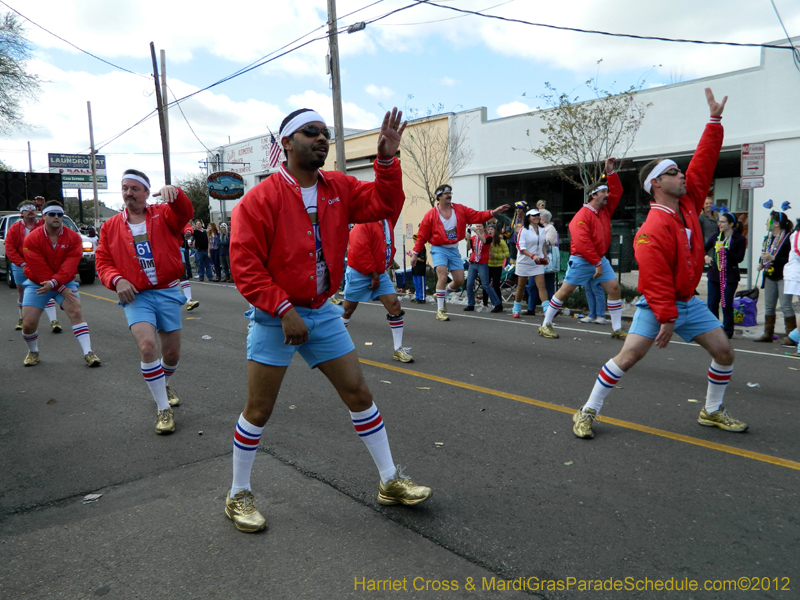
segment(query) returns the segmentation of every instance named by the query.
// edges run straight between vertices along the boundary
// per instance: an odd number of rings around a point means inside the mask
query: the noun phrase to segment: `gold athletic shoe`
[[[408,478],[403,476],[402,469],[398,464],[396,476],[385,484],[381,482],[379,488],[379,492],[377,500],[379,504],[384,505],[404,504],[405,505],[415,505],[422,502],[427,499],[433,494],[429,487],[421,486],[417,485]]]
[[[627,336],[627,332],[623,329],[621,328],[612,332],[611,337],[613,339],[625,340]]]
[[[253,495],[250,490],[239,490],[231,499],[230,492],[227,493],[225,512],[227,517],[232,520],[236,528],[242,532],[251,533],[265,529],[267,525],[265,518],[259,512],[256,508]]]
[[[748,429],[748,425],[731,417],[727,412],[724,406],[721,405],[718,411],[712,413],[708,413],[705,408],[702,409],[698,419],[698,424],[709,427],[717,427],[726,431],[739,432],[743,432]]]
[[[546,338],[554,339],[558,339],[559,335],[556,333],[554,331],[551,323],[546,325],[540,326],[538,330],[539,335]]]
[[[23,363],[25,367],[34,366],[39,364],[39,352],[28,352],[28,353]]]
[[[449,318],[446,313],[446,310],[442,309],[437,311],[436,315],[436,319],[442,321],[449,321]]]
[[[24,319],[20,318],[17,323],[15,330],[22,330],[23,328],[23,320]]]
[[[101,366],[101,362],[94,352],[90,351],[84,357],[86,363],[88,367],[92,368]]]
[[[166,389],[169,405],[172,407],[178,406],[180,403],[179,399],[169,385],[167,384]]]
[[[408,352],[411,348],[401,348],[393,352],[393,359],[401,362],[408,363],[413,362],[413,357]]]
[[[573,415],[573,420],[574,424],[573,428],[573,432],[578,438],[591,439],[594,437],[594,433],[592,429],[592,422],[598,417],[595,409],[581,409]]]
[[[341,305],[343,301],[335,297],[331,297],[330,302],[335,305]]]
[[[187,309],[187,311],[191,311],[198,307],[200,303],[198,302],[200,301],[188,301],[186,305]]]
[[[175,432],[174,414],[171,408],[168,408],[157,412],[156,433],[160,435]]]
[[[58,320],[53,320],[52,322],[51,320],[51,325],[52,333],[60,333],[62,332],[62,328]]]

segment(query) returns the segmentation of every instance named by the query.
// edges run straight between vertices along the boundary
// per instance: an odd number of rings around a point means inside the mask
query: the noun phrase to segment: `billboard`
[[[93,189],[92,181],[91,156],[80,154],[58,154],[48,153],[48,160],[50,173],[60,173],[62,177],[62,187],[69,189]],[[108,189],[105,155],[95,155],[96,162],[97,182],[98,189]]]

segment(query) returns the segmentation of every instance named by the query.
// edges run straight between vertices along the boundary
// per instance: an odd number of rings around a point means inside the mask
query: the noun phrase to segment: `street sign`
[[[763,176],[765,168],[765,143],[759,143],[757,144],[743,144],[741,150],[741,177],[746,178],[746,177]]]
[[[91,156],[79,154],[58,154],[48,153],[49,173],[60,173],[62,177],[62,187],[66,189],[93,189],[91,163]],[[97,184],[98,189],[108,189],[105,155],[95,155],[96,162]]]
[[[764,183],[765,181],[763,177],[742,177],[740,183],[740,189],[750,189],[764,187]]]

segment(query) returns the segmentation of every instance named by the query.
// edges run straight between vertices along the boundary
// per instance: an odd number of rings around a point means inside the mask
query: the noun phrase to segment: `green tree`
[[[177,180],[174,185],[184,191],[191,200],[194,210],[194,219],[200,219],[207,224],[210,218],[210,210],[207,177],[203,173],[199,173],[192,175],[188,175]]]
[[[15,15],[10,12],[0,16],[0,135],[7,135],[16,128],[24,125],[21,107],[24,100],[33,99],[40,88],[40,81],[37,76],[29,73],[25,70],[25,64],[31,55],[31,47],[24,35],[24,29]]]
[[[525,149],[552,166],[559,176],[579,188],[585,189],[602,177],[605,158],[616,157],[619,164],[632,146],[645,116],[646,111],[652,104],[644,104],[636,100],[636,95],[643,83],[616,94],[600,88],[596,79],[590,79],[583,85],[593,97],[583,101],[577,94],[560,93],[549,83],[545,83],[547,92],[540,97],[549,108],[536,114],[545,124],[540,130],[545,139],[537,146]],[[532,133],[527,129],[526,134],[530,138]]]

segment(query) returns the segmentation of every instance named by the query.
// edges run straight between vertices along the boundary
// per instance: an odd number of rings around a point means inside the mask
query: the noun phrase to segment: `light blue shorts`
[[[345,300],[352,302],[366,302],[388,294],[396,294],[396,290],[388,274],[384,273],[380,275],[380,283],[378,288],[374,290],[367,289],[372,280],[371,276],[365,275],[348,266],[346,270],[345,279],[345,287],[344,296]]]
[[[22,286],[31,285],[33,284],[29,281],[27,279],[22,268],[12,263],[11,265],[11,269],[15,284]]]
[[[595,273],[595,267],[585,259],[579,256],[571,255],[569,259],[567,273],[566,271],[565,282],[577,286],[585,286],[590,284]],[[601,276],[596,279],[601,283],[615,279],[617,278],[610,263],[604,256],[601,260],[603,271]]]
[[[707,303],[695,296],[688,301],[680,301],[676,302],[678,317],[675,323],[674,330],[684,341],[689,342],[697,336],[723,326],[718,318],[714,316],[708,308]],[[661,325],[643,297],[636,305],[637,309],[629,333],[653,339],[657,338]]]
[[[344,356],[355,349],[352,341],[340,317],[344,314],[343,308],[326,301],[320,308],[314,309],[302,307],[294,307],[307,325],[309,332],[308,340],[300,346],[284,344],[285,337],[282,327],[281,319],[253,307],[244,314],[250,319],[250,328],[247,339],[247,359],[266,365],[284,367],[289,365],[295,352],[299,352],[311,369],[315,368],[318,364]]]
[[[26,279],[26,283],[24,289],[22,304],[23,306],[33,306],[38,308],[44,310],[48,302],[53,299],[59,307],[65,299],[63,295],[55,290],[39,295],[35,292],[42,287]],[[72,281],[66,284],[66,287],[77,292],[79,285],[76,281]]]
[[[433,262],[435,268],[442,265],[446,266],[449,271],[464,270],[464,262],[457,247],[453,248],[445,248],[438,246],[431,246],[431,255]]]
[[[170,288],[145,290],[136,294],[134,302],[123,306],[129,327],[136,323],[147,322],[154,326],[157,331],[171,332],[182,329],[181,316],[181,307],[188,301],[178,285]]]

